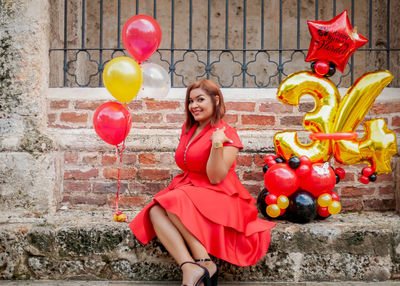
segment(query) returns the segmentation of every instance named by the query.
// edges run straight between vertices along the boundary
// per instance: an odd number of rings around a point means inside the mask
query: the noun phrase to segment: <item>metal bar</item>
[[[101,50],[103,47],[103,0],[100,0],[100,16],[99,23],[100,27],[99,44],[100,48],[99,53],[99,86],[102,86],[102,75],[103,65],[103,61],[102,56],[103,58],[102,50]]]
[[[315,0],[315,20],[318,20],[318,16],[319,12],[318,14],[319,6],[319,1],[317,0]]]
[[[246,0],[243,0],[243,41],[243,56],[242,71],[243,75],[242,80],[242,86],[245,87],[246,85],[246,72],[247,68],[246,61],[246,24],[247,4]]]
[[[386,44],[387,50],[387,70],[390,70],[390,0],[387,0],[387,46]]]
[[[208,0],[207,7],[207,56],[206,75],[208,80],[210,77],[210,69],[211,71],[210,64],[210,21],[211,5],[210,0]]]
[[[139,11],[139,0],[136,0],[136,9],[135,14],[138,15]]]
[[[153,5],[153,18],[156,19],[157,17],[157,11],[156,6],[157,8],[157,0],[154,0]]]
[[[300,47],[300,14],[301,0],[298,0],[297,3],[297,49],[301,48]]]
[[[369,33],[368,40],[369,38],[368,46],[370,50],[372,47],[372,0],[369,0],[369,30],[368,35]]]
[[[117,47],[118,49],[122,48],[120,47],[121,37],[121,31],[120,27],[121,21],[120,23],[121,19],[121,0],[118,0],[118,11],[117,26],[118,24],[117,29]]]
[[[64,41],[63,45],[64,47],[63,51],[64,49],[63,57],[64,55],[63,62],[63,86],[66,87],[67,85],[67,68],[68,70],[67,63],[67,42],[68,44],[67,37],[67,18],[68,4],[67,0],[65,0],[64,3]]]
[[[333,0],[333,17],[337,16],[336,15],[336,0]]]
[[[228,30],[229,24],[229,0],[226,0],[225,4],[225,49],[229,50],[229,28]]]
[[[261,3],[261,49],[264,49],[264,0],[262,0]]]
[[[82,18],[81,35],[81,49],[84,49],[85,45],[85,0],[82,0]]]
[[[280,0],[279,9],[279,61],[278,70],[278,74],[279,84],[282,80],[282,74],[283,70],[282,61],[282,13],[282,0]]]
[[[350,77],[350,81],[351,85],[353,84],[354,80],[354,55],[351,56]],[[351,3],[351,23],[353,26],[354,28],[354,0],[352,0]]]
[[[174,8],[175,0],[171,0],[171,63],[170,67],[171,79],[171,86],[173,86],[173,76],[175,68],[174,59],[174,11],[175,13]]]
[[[192,21],[193,13],[192,15],[193,5],[192,0],[190,0],[189,3],[189,48],[191,51],[192,47],[192,31],[193,25]]]

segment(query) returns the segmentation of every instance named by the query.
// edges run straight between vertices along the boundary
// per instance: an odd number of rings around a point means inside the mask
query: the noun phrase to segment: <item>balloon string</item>
[[[119,199],[120,181],[120,174],[121,170],[120,166],[122,162],[123,154],[123,152],[125,148],[125,141],[123,141],[122,146],[116,145],[116,152],[117,156],[119,159],[119,164],[117,172],[117,186],[116,203],[116,212],[120,211],[119,210],[119,206],[118,203]],[[121,147],[121,150],[118,149]]]

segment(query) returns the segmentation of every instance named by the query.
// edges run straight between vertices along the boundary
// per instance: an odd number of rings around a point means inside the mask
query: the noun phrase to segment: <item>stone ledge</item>
[[[162,281],[180,279],[180,271],[157,239],[144,246],[133,237],[127,224],[113,222],[110,213],[94,212],[67,211],[41,218],[26,218],[13,214],[0,214],[0,279],[70,279],[93,280],[103,279],[112,280]],[[221,271],[221,281],[276,281],[291,282],[314,281],[384,281],[399,277],[400,271],[400,223],[399,216],[393,213],[349,213],[331,217],[323,221],[316,221],[301,226],[280,220],[272,232],[272,239],[269,251],[256,265],[249,267],[238,267],[222,261],[218,261]],[[132,218],[135,213],[128,213]]]

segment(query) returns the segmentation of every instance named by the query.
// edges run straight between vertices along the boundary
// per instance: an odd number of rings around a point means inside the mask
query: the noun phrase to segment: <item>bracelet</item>
[[[213,148],[216,149],[223,147],[223,143],[219,142],[215,142],[214,144],[213,142]]]

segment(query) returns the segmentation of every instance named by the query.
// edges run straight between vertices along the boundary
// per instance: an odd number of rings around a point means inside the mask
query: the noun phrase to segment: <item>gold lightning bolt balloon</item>
[[[390,166],[391,157],[397,153],[397,147],[396,138],[394,132],[387,129],[384,119],[374,119],[364,123],[365,135],[362,139],[358,140],[344,141],[334,141],[334,156],[337,161],[344,164],[357,164],[362,162],[371,165],[378,174],[387,173],[391,172],[391,164]],[[375,99],[390,82],[393,78],[392,74],[388,71],[377,71],[379,72],[368,73],[359,78],[348,91],[340,103],[339,109],[335,121],[335,132],[344,132],[355,131],[373,104]]]
[[[333,132],[334,122],[339,104],[340,95],[335,85],[329,80],[310,72],[303,71],[292,75],[283,81],[278,89],[277,98],[284,103],[297,106],[302,95],[311,95],[315,101],[314,109],[305,115],[303,121],[303,125],[305,129],[314,133],[328,133]],[[298,140],[297,131],[289,131],[287,132],[278,132],[274,137],[274,141],[276,153],[282,156],[287,160],[294,155],[298,156],[305,155],[313,162],[327,161],[332,155],[331,143],[329,140],[319,141],[314,141],[309,144],[303,144]]]
[[[383,89],[385,87],[390,83],[394,76],[388,71],[379,71],[377,72],[367,73],[360,77],[349,89],[346,94],[340,102],[339,109],[336,115],[334,131],[339,132],[351,132],[356,130],[356,129],[372,106],[377,96],[379,96]]]

